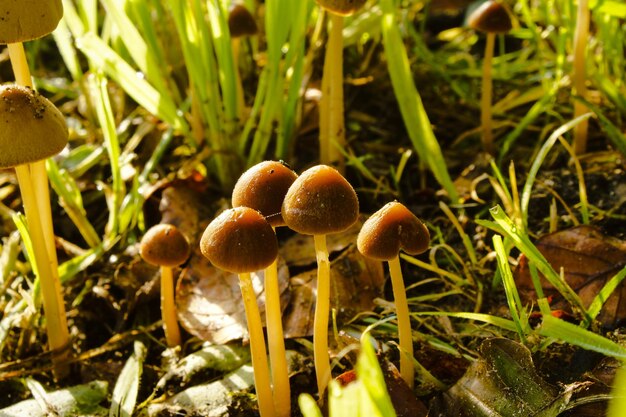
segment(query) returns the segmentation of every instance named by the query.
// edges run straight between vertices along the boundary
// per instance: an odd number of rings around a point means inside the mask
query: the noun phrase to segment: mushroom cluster
[[[66,356],[69,345],[69,334],[58,272],[58,265],[51,213],[48,180],[44,160],[55,155],[65,146],[68,140],[68,133],[63,116],[51,103],[33,90],[29,67],[22,43],[45,36],[55,29],[63,14],[62,0],[22,0],[18,1],[2,1],[2,24],[0,28],[0,43],[8,46],[9,55],[17,85],[2,86],[0,93],[0,112],[2,127],[0,131],[1,168],[15,167],[25,212],[27,225],[33,242],[34,261],[41,285],[49,348],[57,353],[52,358],[55,365],[55,375],[60,378],[66,374],[68,368],[60,365]]]

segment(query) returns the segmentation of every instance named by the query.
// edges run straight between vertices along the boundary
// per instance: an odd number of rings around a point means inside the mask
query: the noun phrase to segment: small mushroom
[[[340,150],[345,147],[344,97],[343,86],[343,38],[344,16],[352,14],[365,5],[365,0],[317,0],[318,4],[329,12],[331,25],[324,60],[322,83],[322,97],[320,101],[320,163],[325,164],[335,164],[342,174],[345,170],[345,160]]]
[[[228,25],[231,38],[231,45],[233,56],[236,81],[237,104],[238,110],[238,117],[240,121],[243,119],[243,114],[245,106],[245,101],[239,67],[240,42],[243,37],[257,35],[258,29],[255,19],[245,5],[239,2],[234,2],[229,9]]]
[[[512,23],[511,18],[504,5],[498,1],[491,0],[487,0],[475,9],[468,17],[468,26],[476,30],[486,33],[486,43],[483,62],[483,75],[481,89],[481,118],[482,140],[483,146],[486,152],[494,155],[494,150],[492,128],[492,114],[491,110],[492,102],[492,63],[494,48],[496,34],[503,34],[509,32],[512,27]]]
[[[290,186],[297,179],[297,174],[282,162],[272,161],[264,161],[252,167],[241,175],[234,187],[232,197],[232,207],[249,207],[259,211],[273,228],[285,225],[281,213],[282,202]],[[277,258],[264,270],[266,302],[266,324],[268,336],[268,345],[273,386],[273,394],[277,417],[289,417],[291,413],[291,399],[287,361],[285,351],[277,267]]]
[[[413,346],[409,311],[399,258],[400,249],[413,256],[422,253],[428,248],[429,240],[429,232],[425,225],[400,202],[390,202],[370,217],[363,225],[357,239],[357,248],[365,256],[376,259],[388,261],[397,314],[400,350],[400,368],[401,374],[406,383],[413,389],[414,383]]]
[[[346,179],[334,168],[324,165],[317,165],[303,172],[293,183],[286,194],[282,208],[282,217],[288,227],[301,234],[313,235],[314,239],[318,268],[317,283],[317,295],[314,322],[314,359],[319,395],[322,396],[331,377],[330,362],[328,348],[328,330],[330,294],[330,266],[326,244],[326,234],[337,233],[347,229],[358,220],[359,207],[357,195]]]
[[[245,309],[250,341],[250,346],[256,392],[261,417],[271,417],[275,415],[275,409],[272,398],[269,369],[267,359],[262,323],[251,279],[250,273],[267,267],[274,262],[278,254],[278,243],[272,227],[258,211],[247,207],[237,207],[225,211],[213,220],[206,228],[200,242],[200,248],[203,255],[215,266],[226,271],[239,274],[240,284]]]
[[[160,293],[161,309],[163,324],[167,345],[171,347],[180,346],[181,338],[175,305],[173,268],[183,264],[189,256],[190,250],[188,241],[179,229],[172,225],[166,224],[157,224],[149,229],[144,235],[140,244],[140,254],[144,261],[152,265],[159,266],[161,275]]]
[[[57,26],[63,15],[62,0],[2,0],[0,3],[0,8],[2,15],[2,23],[0,26],[0,44],[10,44],[28,41],[40,38],[52,32]]]
[[[68,142],[68,131],[62,114],[52,103],[29,88],[15,85],[3,85],[0,89],[0,168],[15,168],[29,231],[33,243],[34,259],[40,279],[44,310],[46,318],[48,343],[51,350],[61,350],[69,346],[69,334],[60,283],[58,275],[53,231],[47,229],[42,216],[42,211],[45,206],[50,210],[47,184],[47,178],[43,172],[45,182],[37,181],[37,171],[33,167],[61,151]],[[62,362],[63,354],[52,357],[55,362]],[[58,376],[63,376],[64,370],[57,368]]]

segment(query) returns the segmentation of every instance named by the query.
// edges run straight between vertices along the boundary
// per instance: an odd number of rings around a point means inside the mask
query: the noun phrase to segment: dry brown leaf
[[[585,307],[589,306],[606,281],[626,265],[626,242],[603,235],[598,229],[590,226],[580,226],[546,235],[539,239],[535,245],[557,273],[563,267],[565,280],[580,297]],[[622,283],[608,299],[597,318],[604,325],[611,326],[626,318],[626,289]],[[515,271],[515,277],[520,294],[524,301],[529,303],[537,299],[530,275],[527,259],[522,255]],[[542,277],[542,286],[547,297],[553,296],[554,300],[552,305],[552,309],[568,309],[567,305],[558,294],[552,285]]]

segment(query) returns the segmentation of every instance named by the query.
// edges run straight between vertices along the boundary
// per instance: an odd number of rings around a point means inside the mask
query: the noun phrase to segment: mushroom
[[[364,256],[388,262],[397,314],[400,351],[400,369],[402,377],[412,389],[414,385],[413,347],[409,311],[399,258],[399,251],[404,250],[407,254],[416,255],[422,253],[429,247],[429,232],[425,225],[401,203],[393,201],[389,203],[371,216],[363,225],[357,239],[357,248]]]
[[[285,225],[281,213],[281,206],[288,189],[297,177],[296,173],[283,163],[275,161],[264,161],[252,167],[241,175],[234,187],[232,197],[232,207],[246,206],[259,211],[274,228]],[[282,417],[287,417],[291,415],[290,390],[282,324],[282,310],[280,304],[280,297],[277,267],[277,258],[264,270],[266,302],[266,322],[274,400],[277,416]]]
[[[343,173],[345,169],[344,155],[337,149],[345,147],[344,105],[343,84],[343,23],[344,16],[351,15],[365,4],[365,0],[317,0],[318,4],[329,12],[331,27],[325,53],[322,82],[322,97],[320,101],[320,161],[324,164],[337,164],[338,169]]]
[[[468,25],[473,29],[486,33],[486,43],[483,62],[483,75],[481,89],[481,118],[482,140],[483,146],[486,152],[493,154],[494,150],[492,128],[492,115],[491,111],[492,101],[492,63],[494,48],[496,34],[503,34],[509,32],[512,27],[512,22],[509,14],[503,4],[498,1],[491,0],[487,0],[470,13],[468,20]]]
[[[229,7],[228,25],[231,38],[231,45],[234,61],[234,65],[236,81],[237,105],[237,115],[240,121],[243,119],[243,111],[245,107],[245,101],[242,84],[241,76],[239,72],[239,61],[240,41],[242,37],[257,35],[258,29],[255,19],[245,5],[239,2],[235,2]]]
[[[203,255],[216,267],[226,271],[239,274],[240,286],[246,314],[255,384],[260,413],[261,417],[270,417],[275,415],[271,389],[270,378],[261,319],[251,279],[250,273],[267,267],[273,263],[278,253],[278,245],[276,236],[271,226],[259,211],[246,207],[236,207],[223,212],[210,223],[205,230],[200,242],[200,248]]]
[[[337,233],[347,229],[357,221],[359,210],[358,198],[353,188],[343,176],[334,168],[324,165],[319,165],[306,170],[296,179],[287,192],[281,210],[283,219],[288,227],[301,234],[313,235],[314,239],[318,268],[317,281],[317,295],[314,322],[314,359],[319,395],[322,396],[331,377],[330,362],[328,348],[328,327],[330,295],[330,266],[326,244],[326,234]]]
[[[11,85],[0,86],[0,150],[0,168],[15,168],[29,231],[33,244],[34,260],[39,276],[47,327],[48,343],[51,350],[59,350],[69,347],[69,335],[60,283],[58,275],[53,235],[46,238],[46,231],[40,217],[42,208],[38,200],[43,192],[35,180],[33,165],[60,152],[68,142],[68,132],[63,115],[51,102],[31,89],[26,87]],[[57,363],[63,359],[63,354],[52,357]],[[48,242],[52,242],[53,260],[50,254]],[[63,376],[64,370],[57,368],[58,376]],[[49,201],[45,201],[49,211]]]
[[[180,346],[181,339],[176,310],[174,292],[175,285],[173,274],[173,268],[183,264],[189,256],[190,250],[188,241],[180,230],[171,224],[157,224],[149,229],[144,235],[140,244],[140,254],[143,260],[152,265],[159,266],[161,275],[160,291],[161,311],[166,342],[169,347]]]
[[[0,25],[0,44],[14,44],[36,39],[49,34],[55,29],[63,15],[62,0],[2,0],[0,3],[0,10],[2,10],[2,25]]]

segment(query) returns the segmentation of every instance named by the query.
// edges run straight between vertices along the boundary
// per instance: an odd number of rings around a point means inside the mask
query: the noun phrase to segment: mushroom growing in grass
[[[267,267],[273,263],[278,254],[278,244],[273,228],[258,211],[247,207],[236,207],[225,211],[213,220],[206,228],[200,242],[200,248],[203,255],[216,267],[226,271],[239,274],[241,291],[244,304],[249,335],[252,363],[254,370],[254,380],[261,417],[270,417],[275,415],[275,409],[272,398],[269,370],[267,359],[262,323],[251,279],[250,273]]]
[[[319,396],[322,396],[331,377],[330,362],[328,348],[328,332],[330,293],[330,266],[326,244],[326,235],[340,232],[348,228],[357,221],[359,210],[358,198],[353,188],[343,176],[334,168],[324,165],[317,165],[303,172],[293,183],[285,196],[282,208],[282,217],[288,227],[301,234],[313,235],[318,266],[316,303],[314,319],[314,359]]]
[[[400,202],[390,202],[370,217],[363,225],[357,239],[357,248],[366,257],[388,261],[397,315],[400,351],[400,371],[403,378],[412,389],[414,385],[413,346],[409,312],[405,289],[399,259],[400,249],[413,256],[422,253],[429,247],[429,232],[425,225]]]
[[[258,28],[255,19],[245,5],[238,2],[234,2],[229,9],[228,24],[231,40],[231,45],[234,62],[234,68],[236,80],[237,106],[237,115],[240,122],[243,120],[243,113],[245,106],[245,101],[242,84],[241,76],[239,72],[239,66],[240,42],[242,37],[257,35]]]
[[[62,350],[69,346],[69,334],[60,283],[56,263],[51,259],[46,242],[46,232],[40,217],[41,206],[38,201],[41,197],[41,191],[34,178],[33,164],[55,155],[64,148],[68,140],[68,132],[63,115],[51,102],[29,88],[12,85],[0,86],[0,168],[15,167],[28,227],[33,246],[34,256],[33,260],[39,275],[47,328],[48,344],[51,350]],[[61,354],[52,357],[57,364],[65,356]],[[57,368],[59,376],[63,376],[64,370]],[[49,211],[49,200],[45,202]]]
[[[245,206],[259,211],[274,228],[285,225],[281,213],[282,202],[289,188],[297,177],[296,173],[283,163],[275,161],[264,161],[248,169],[238,180],[233,189],[232,200],[233,207]],[[266,300],[266,322],[272,379],[273,383],[273,393],[276,415],[280,417],[287,417],[291,415],[289,377],[284,342],[282,323],[282,310],[280,304],[280,295],[278,277],[277,258],[273,263],[264,270],[264,277]]]
[[[150,228],[144,235],[140,244],[140,254],[143,260],[152,265],[159,266],[161,275],[160,290],[161,311],[166,342],[169,347],[179,346],[181,342],[180,331],[177,318],[174,293],[175,284],[173,274],[173,268],[183,264],[189,256],[190,252],[189,243],[181,231],[173,225],[165,224],[159,224]]]
[[[324,164],[336,164],[341,173],[345,170],[343,155],[336,146],[343,148],[345,144],[344,102],[343,87],[343,22],[344,16],[351,15],[365,4],[365,0],[317,0],[318,4],[329,12],[331,27],[325,53],[322,82],[322,97],[320,103],[320,161]]]
[[[481,120],[482,142],[485,151],[494,155],[493,135],[492,130],[492,114],[491,110],[492,102],[492,63],[496,34],[503,34],[509,32],[512,27],[512,22],[509,14],[503,4],[498,1],[491,0],[487,0],[475,9],[468,17],[468,25],[473,29],[486,33],[486,42],[483,63],[483,74],[481,88]]]

